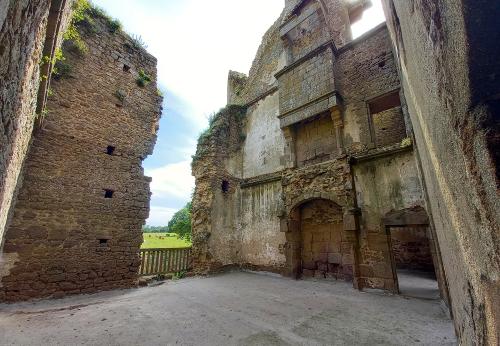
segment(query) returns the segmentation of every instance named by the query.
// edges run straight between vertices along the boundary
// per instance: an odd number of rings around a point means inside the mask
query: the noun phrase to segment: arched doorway
[[[287,235],[290,251],[290,263],[292,267],[292,275],[297,278],[311,277],[325,279],[333,279],[352,280],[353,276],[354,254],[354,239],[352,233],[344,231],[343,224],[343,210],[339,205],[330,200],[318,198],[306,201],[292,209],[289,216],[290,231]]]

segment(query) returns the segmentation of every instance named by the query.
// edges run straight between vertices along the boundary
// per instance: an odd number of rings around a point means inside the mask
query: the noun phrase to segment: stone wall
[[[245,141],[243,148],[243,177],[248,178],[275,172],[282,170],[284,166],[282,160],[284,153],[284,146],[285,140],[282,132],[279,126],[278,111],[279,92],[275,92],[259,101],[248,108],[246,115]]]
[[[353,153],[375,148],[373,128],[369,114],[369,102],[391,91],[398,90],[400,85],[396,64],[394,60],[389,35],[384,23],[376,28],[341,48],[336,67],[336,84],[343,99],[344,119],[344,142],[346,151]]]
[[[456,330],[461,343],[465,345],[498,345],[500,338],[500,215],[498,154],[499,112],[500,65],[498,61],[500,33],[498,29],[499,8],[497,1],[429,1],[384,0],[384,7],[396,56],[399,60],[403,86],[415,135],[428,203],[428,208],[432,215],[449,287]]]
[[[96,16],[91,30],[80,28],[82,37],[89,50],[85,54],[75,50],[74,46],[64,44],[63,50],[68,68],[62,76],[52,81],[52,92],[47,105],[48,113],[37,130],[25,164],[24,182],[20,190],[11,224],[7,231],[3,254],[10,266],[1,279],[0,298],[10,301],[87,292],[133,286],[137,278],[138,267],[140,263],[139,248],[142,242],[142,226],[149,214],[150,178],[145,177],[141,165],[144,158],[151,153],[156,139],[161,103],[156,87],[156,59],[139,47],[124,33],[108,31],[107,20]],[[140,70],[152,78],[151,83],[142,88],[136,82]]]
[[[216,141],[201,141],[193,169],[196,178],[195,203],[193,223],[194,243],[198,271],[203,272],[231,265],[267,270],[298,278],[305,272],[342,279],[352,279],[355,287],[371,287],[393,290],[397,287],[391,260],[390,244],[383,221],[387,213],[424,205],[420,181],[410,139],[406,138],[411,129],[405,121],[406,109],[399,93],[400,83],[387,28],[381,25],[354,41],[350,39],[349,8],[343,1],[289,1],[281,17],[264,36],[249,76],[230,72],[228,84],[228,101],[245,106],[245,122],[239,125],[229,118],[214,122],[213,130],[225,133],[242,133],[241,151],[231,136],[224,136]],[[303,269],[302,237],[301,228],[322,224],[341,235],[341,251],[311,251],[308,261],[316,264]],[[310,219],[301,226],[301,209],[317,203],[336,204],[340,217],[336,223]],[[220,193],[221,180],[227,180],[232,187],[228,193]],[[391,95],[397,102],[383,102],[385,95]],[[328,10],[335,11],[335,19],[330,19]],[[375,140],[382,132],[384,141]],[[326,237],[326,231],[316,238]],[[331,254],[330,262],[323,259]]]
[[[428,234],[428,228],[424,227],[395,227],[390,229],[391,235],[392,248],[397,269],[423,270],[422,271],[434,272],[434,268]]]
[[[319,163],[330,160],[333,156],[332,153],[335,153],[336,145],[335,131],[332,120],[329,113],[326,113],[314,118],[302,122],[295,125],[296,145],[296,153],[297,167],[301,167],[312,164]]]
[[[246,107],[231,105],[220,111],[211,122],[209,129],[200,136],[196,154],[192,163],[192,169],[196,184],[193,197],[192,214],[193,264],[196,273],[208,273],[236,263],[236,257],[239,246],[237,229],[235,223],[239,219],[241,171],[242,162],[241,149],[245,139],[244,135]]]
[[[68,14],[72,1],[22,1],[0,1],[0,68],[0,79],[2,83],[0,93],[0,250],[3,244],[5,229],[15,201],[22,167],[30,142],[33,126],[36,117],[37,99],[40,81],[40,63],[42,59],[42,52],[58,45],[51,38],[60,36],[60,29],[69,18]],[[49,19],[49,10],[53,11]],[[53,46],[47,48],[48,43]]]
[[[400,107],[395,107],[371,115],[372,123],[373,123],[374,139],[376,146],[381,147],[401,142],[405,138],[407,137],[402,111]]]
[[[285,242],[285,235],[279,231],[280,224],[279,217],[282,205],[281,201],[282,191],[281,183],[279,180],[266,183],[242,187],[240,203],[241,203],[241,214],[238,227],[240,240],[238,262],[244,265],[253,266],[259,269],[280,272],[285,264],[285,257],[281,247]]]

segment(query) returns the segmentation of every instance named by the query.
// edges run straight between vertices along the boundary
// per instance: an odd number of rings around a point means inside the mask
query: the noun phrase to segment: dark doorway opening
[[[401,226],[399,227],[388,227],[390,239],[393,262],[393,268],[399,289],[399,293],[405,296],[428,299],[440,299],[440,293],[434,263],[433,247],[430,241],[429,232],[429,227],[425,226]]]

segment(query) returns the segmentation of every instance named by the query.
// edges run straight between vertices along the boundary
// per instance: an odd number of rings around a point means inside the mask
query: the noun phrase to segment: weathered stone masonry
[[[283,14],[265,35],[248,76],[230,71],[228,86],[228,103],[240,105],[246,109],[244,122],[232,123],[234,133],[243,132],[243,143],[213,137],[209,147],[203,141],[199,146],[193,169],[196,181],[193,209],[193,233],[196,271],[207,272],[226,266],[239,266],[274,271],[291,277],[310,276],[352,280],[355,287],[373,287],[397,291],[397,280],[384,218],[392,213],[405,213],[416,208],[423,211],[424,202],[411,139],[411,129],[404,100],[400,93],[400,82],[387,28],[381,25],[356,40],[351,39],[350,22],[367,3],[363,1],[347,3],[334,0],[330,1],[287,1]],[[213,151],[223,151],[227,154],[214,160]],[[220,188],[223,181],[229,182],[229,192]],[[446,289],[444,278],[440,277],[444,298]],[[231,106],[221,114],[235,112]]]
[[[500,345],[500,211],[499,186],[500,80],[499,46],[500,32],[498,24],[500,9],[498,1],[384,0],[384,8],[402,78],[402,83],[415,136],[415,140],[428,202],[428,209],[432,216],[448,282],[456,331],[462,345]]]
[[[29,145],[37,110],[38,114],[43,109],[50,79],[39,78],[47,74],[55,50],[60,44],[62,33],[69,22],[72,0],[34,1],[21,0],[19,1],[0,1],[0,75],[0,249],[3,244],[5,229],[15,201],[19,183],[22,179],[21,170]],[[43,55],[48,57],[48,62],[40,64]]]
[[[0,299],[11,301],[39,297],[91,292],[135,285],[140,260],[138,250],[142,241],[142,226],[149,213],[149,178],[145,177],[141,165],[143,159],[152,152],[159,120],[161,99],[156,90],[156,60],[121,32],[110,33],[103,19],[95,17],[94,33],[82,30],[82,36],[88,48],[86,55],[76,52],[68,46],[64,46],[64,53],[71,70],[59,79],[52,82],[53,95],[49,97],[47,108],[49,112],[36,132],[24,167],[24,179],[11,223],[7,231],[3,255],[6,260],[5,274],[0,279]],[[152,82],[141,89],[136,82],[140,70],[152,77]]]

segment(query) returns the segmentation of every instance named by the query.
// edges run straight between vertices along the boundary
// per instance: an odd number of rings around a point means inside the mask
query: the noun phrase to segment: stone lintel
[[[406,209],[390,212],[383,218],[383,222],[385,226],[391,227],[414,226],[425,226],[429,225],[429,219],[427,213],[424,208],[420,207],[416,207],[412,208]]]
[[[342,100],[340,94],[336,90],[332,90],[332,91],[310,102],[296,108],[283,114],[279,115],[280,123],[280,127],[284,128],[307,119],[314,116],[330,110],[333,108],[340,106]]]
[[[246,188],[258,185],[261,185],[279,181],[282,179],[282,171],[277,171],[279,172],[275,172],[254,177],[245,179],[241,182],[240,187],[242,188]]]
[[[411,152],[413,150],[413,146],[411,142],[407,143],[401,142],[403,143],[396,143],[396,144],[380,148],[373,149],[367,152],[359,153],[353,155],[350,159],[350,163],[354,165],[360,163],[367,161],[375,160],[389,156],[397,155],[401,153]]]

